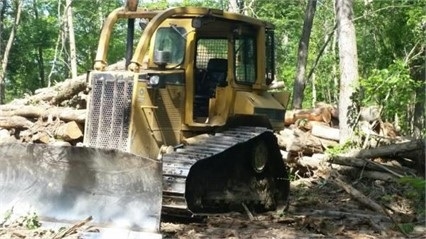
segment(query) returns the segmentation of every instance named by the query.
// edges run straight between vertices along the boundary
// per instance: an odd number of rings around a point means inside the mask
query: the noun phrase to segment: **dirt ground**
[[[322,178],[311,177],[292,181],[291,186],[291,194],[289,202],[286,208],[271,212],[260,214],[251,213],[252,219],[248,212],[212,216],[193,222],[161,222],[161,232],[164,238],[296,238],[426,238],[425,213],[419,213],[420,204],[425,202],[419,202],[411,199],[415,196],[410,188],[396,183],[386,183],[382,181],[367,179],[352,179],[346,178],[346,182],[351,184],[369,198],[380,204],[393,214],[384,215],[371,210],[353,198],[349,194],[339,187]],[[57,233],[40,229],[28,230],[15,226],[0,229],[0,238],[53,238]],[[66,236],[56,238],[79,238],[79,231],[88,229],[81,227],[73,233]]]
[[[362,205],[339,187],[320,178],[298,179],[292,182],[291,198],[286,209],[260,214],[254,214],[251,220],[248,213],[235,213],[227,215],[212,216],[199,223],[177,223],[163,222],[160,227],[165,238],[293,238],[426,238],[425,215],[416,214],[417,202],[408,199],[410,190],[398,184],[364,179],[357,181],[352,181],[352,185],[369,197],[394,213],[390,215],[393,219],[386,215],[380,214]]]

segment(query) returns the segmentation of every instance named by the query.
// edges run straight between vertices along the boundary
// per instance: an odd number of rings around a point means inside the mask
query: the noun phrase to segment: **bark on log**
[[[292,129],[288,129],[286,128],[276,135],[278,139],[278,144],[280,148],[290,152],[301,152],[308,155],[312,155],[314,153],[322,153],[323,151],[322,144],[318,137],[313,136],[309,133],[308,133],[296,128]]]
[[[315,121],[324,122],[328,124],[331,122],[332,114],[332,108],[327,106],[311,109],[298,110],[288,111],[288,113],[286,113],[285,121],[285,125],[288,125],[293,124],[298,120],[302,120]]]
[[[356,151],[354,151],[348,154],[349,157],[366,158],[387,157],[398,156],[405,153],[412,151],[420,150],[424,150],[426,141],[425,139],[417,139],[419,140],[414,140],[402,143],[380,146],[376,148],[368,149],[364,149]]]
[[[282,130],[277,134],[276,135],[279,147],[284,150],[288,151],[287,149],[287,145],[289,145],[291,141],[293,141],[296,137],[293,130],[289,128],[285,128]]]
[[[32,137],[31,141],[34,143],[40,143],[47,144],[52,141],[54,140],[49,136],[50,135],[46,132],[45,132],[41,131],[43,132],[38,132],[34,135]]]
[[[78,110],[70,108],[57,107],[41,106],[35,106],[5,105],[0,107],[0,117],[5,118],[15,116],[19,116],[27,118],[41,118],[56,117],[66,122],[71,121],[75,121],[79,123],[84,123],[86,116],[86,110],[82,109],[83,110]]]
[[[75,95],[76,95],[80,92],[85,90],[87,87],[86,79],[86,75],[84,75],[76,78],[62,85],[61,89],[57,91],[57,93],[52,99],[50,102],[51,104],[56,105],[60,104],[61,102],[65,100],[70,99]]]
[[[404,175],[408,173],[414,174],[413,170],[410,169],[405,167],[399,166],[377,165],[378,163],[373,162],[369,160],[358,158],[343,156],[333,156],[328,159],[328,161],[334,164],[344,165],[349,166],[361,168],[364,168],[376,171],[385,172],[391,172],[395,175],[398,176]]]
[[[384,181],[387,182],[393,182],[398,179],[398,177],[390,173],[377,171],[365,170],[362,168],[356,168],[356,167],[340,165],[336,164],[332,164],[332,168],[338,170],[340,174],[345,175],[350,175],[354,177],[355,178],[367,178]]]
[[[75,78],[66,79],[65,81],[57,83],[55,86],[46,88],[38,89],[36,94],[31,96],[27,97],[25,105],[30,102],[34,102],[36,103],[41,101],[48,102],[58,105],[64,100],[69,99],[73,96],[86,89],[87,85],[86,82],[87,74],[82,74]],[[125,64],[124,60],[117,62],[106,67],[106,70],[110,71],[123,70],[125,69]]]
[[[305,123],[301,124],[300,124],[296,122],[297,126],[302,129],[307,131],[311,131],[314,126],[317,125],[326,127],[330,127],[329,126],[327,123],[320,121],[301,121]]]
[[[0,128],[9,129],[13,129],[13,128],[17,129],[21,129],[30,128],[32,125],[33,127],[33,122],[32,122],[24,117],[20,116],[17,116],[5,117],[1,115],[0,116]]]
[[[321,143],[323,148],[325,149],[337,146],[339,143],[337,141],[331,140],[321,138],[317,138],[319,139]]]
[[[11,132],[10,134],[9,130],[5,129],[0,129],[0,144],[9,143],[16,143],[17,141],[15,137],[11,136]]]
[[[323,154],[314,154],[310,157],[306,156],[304,156],[298,159],[298,164],[303,167],[308,167],[309,169],[314,170],[320,168],[323,161],[322,161],[325,157],[325,155]]]
[[[316,124],[312,126],[312,130],[311,131],[312,135],[322,138],[332,140],[339,141],[339,137],[340,131],[339,129],[323,125]]]
[[[58,138],[62,139],[66,141],[70,141],[78,139],[82,137],[83,135],[83,131],[81,126],[74,121],[72,121],[61,125],[56,129],[54,133],[56,138]]]

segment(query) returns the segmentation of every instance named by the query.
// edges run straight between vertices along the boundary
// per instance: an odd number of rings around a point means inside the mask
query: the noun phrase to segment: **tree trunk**
[[[58,10],[57,17],[60,22],[60,28],[58,31],[58,36],[55,47],[55,51],[53,60],[50,72],[48,76],[48,81],[46,86],[51,87],[53,73],[56,71],[55,68],[64,49],[65,44],[66,36],[65,32],[67,31],[66,16],[66,5],[63,14],[61,9],[62,3],[61,5],[61,0],[58,0]],[[60,44],[61,48],[59,49]]]
[[[43,51],[43,47],[41,44],[37,44],[37,54],[36,59],[38,64],[39,72],[39,87],[44,87],[45,76],[44,65]],[[37,0],[33,0],[33,8],[35,17],[35,21],[37,25],[39,19],[37,5]]]
[[[5,78],[7,67],[9,54],[12,47],[12,44],[15,37],[16,30],[19,24],[21,15],[22,8],[22,4],[21,0],[15,0],[16,12],[15,20],[13,24],[5,50],[3,56],[1,60],[0,77],[0,104],[4,104],[5,94]]]
[[[340,82],[339,105],[339,116],[340,138],[340,143],[344,143],[350,139],[353,133],[352,127],[347,121],[351,118],[350,113],[354,113],[349,109],[353,104],[351,98],[358,84],[358,71],[357,52],[355,28],[352,20],[353,18],[353,0],[336,0],[336,9],[338,32],[339,61],[340,67]]]
[[[302,36],[299,42],[298,55],[298,59],[296,76],[294,85],[293,96],[293,108],[298,109],[302,108],[302,104],[304,96],[305,80],[306,65],[308,54],[308,50],[313,20],[315,13],[317,0],[309,0],[305,13],[304,26],[303,24]]]
[[[71,3],[72,5],[72,0],[66,0],[66,6],[67,10],[66,11],[68,27],[69,40],[70,48],[70,54],[71,74],[71,78],[73,78],[77,77],[77,65],[76,54],[75,37],[73,25],[72,8]]]
[[[228,11],[238,13],[240,13],[241,10],[239,4],[238,5],[238,0],[229,0]]]
[[[3,47],[2,42],[3,44],[3,35],[4,23],[4,18],[6,11],[6,7],[7,1],[5,0],[1,0],[0,3],[0,55],[2,55],[2,51]]]
[[[416,74],[415,80],[419,82],[420,83],[416,90],[416,102],[414,107],[413,128],[413,136],[418,139],[423,137],[426,135],[422,135],[422,130],[426,128],[425,105],[423,101],[420,99],[425,99],[426,95],[425,92],[424,83],[426,83],[421,81],[425,81],[424,77],[426,76],[426,70],[423,68],[420,72]],[[422,55],[426,56],[426,52]],[[423,75],[423,80],[422,78]]]
[[[3,21],[4,23],[4,18],[6,10],[6,6],[7,2],[6,0],[2,0],[0,3],[1,7],[0,5],[0,55],[3,55],[3,34],[4,26]],[[3,96],[5,95],[3,78],[0,78],[0,104],[4,103],[3,102]],[[2,76],[2,68],[0,68],[0,73]]]

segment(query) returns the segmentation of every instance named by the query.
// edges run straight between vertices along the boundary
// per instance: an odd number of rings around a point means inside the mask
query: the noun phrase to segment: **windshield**
[[[168,64],[180,64],[183,62],[185,49],[185,38],[184,38],[186,31],[183,27],[164,27],[157,30],[155,42],[154,47],[154,52],[159,51],[165,51],[170,53],[170,58]]]

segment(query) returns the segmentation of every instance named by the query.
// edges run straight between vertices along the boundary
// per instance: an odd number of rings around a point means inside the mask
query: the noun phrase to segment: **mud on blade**
[[[93,217],[93,224],[107,228],[111,227],[143,232],[151,232],[155,233],[159,231],[161,206],[162,188],[161,182],[162,168],[160,162],[128,153],[112,150],[78,147],[60,147],[32,144],[9,144],[0,146],[0,214],[13,207],[15,213],[26,213],[30,211],[36,212],[43,221],[54,222],[65,222],[70,223],[83,220],[89,216]]]

